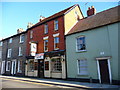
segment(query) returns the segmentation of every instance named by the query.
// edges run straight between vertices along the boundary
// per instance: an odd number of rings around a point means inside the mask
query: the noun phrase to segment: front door
[[[5,72],[5,61],[2,61],[1,73],[2,74],[6,73]]]
[[[38,60],[38,77],[43,78],[44,76],[44,60]]]
[[[14,75],[16,74],[16,60],[13,60],[12,63],[11,74]]]
[[[110,83],[110,79],[108,65],[108,60],[106,59],[102,59],[104,60],[99,60],[99,64],[100,72],[101,83]]]

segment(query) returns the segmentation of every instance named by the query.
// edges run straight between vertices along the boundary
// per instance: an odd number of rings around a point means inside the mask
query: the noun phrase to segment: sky
[[[93,5],[96,8],[97,12],[97,13],[116,6],[118,5],[118,2],[87,2],[89,3],[83,2],[0,2],[0,20],[3,20],[1,21],[3,22],[0,21],[0,38],[6,38],[15,34],[17,34],[17,29],[19,28],[23,28],[25,30],[27,29],[27,25],[29,21],[30,22],[34,24],[35,24],[39,21],[40,17],[40,15],[44,16],[45,17],[51,16],[52,15],[73,5],[75,4],[79,4],[80,8],[82,12],[85,17],[87,16],[86,13],[86,12],[88,8],[89,7]]]

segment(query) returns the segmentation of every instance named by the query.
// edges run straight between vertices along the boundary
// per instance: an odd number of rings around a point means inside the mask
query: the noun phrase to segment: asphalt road
[[[2,79],[2,90],[45,90],[43,89],[48,90],[87,90],[85,89],[78,89],[69,87],[54,85],[48,84],[38,83],[26,81],[17,80],[9,79]]]

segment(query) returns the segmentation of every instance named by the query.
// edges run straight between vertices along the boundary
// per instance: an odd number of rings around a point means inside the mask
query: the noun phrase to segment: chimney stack
[[[93,5],[92,7],[91,5],[91,9],[89,6],[87,12],[87,16],[91,16],[95,14],[96,14],[96,10]]]
[[[40,22],[45,19],[45,17],[41,15],[40,18],[39,22],[40,20]]]
[[[23,28],[19,28],[17,31],[17,34],[24,32]]]
[[[30,22],[28,22],[27,29],[33,26],[34,25]]]

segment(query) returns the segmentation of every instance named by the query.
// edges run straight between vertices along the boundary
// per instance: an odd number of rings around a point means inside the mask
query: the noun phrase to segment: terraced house
[[[3,45],[2,40],[0,40],[0,75],[2,72],[1,70],[2,66],[2,43]]]
[[[41,17],[40,21],[36,24],[32,26],[32,27],[28,29],[27,38],[27,51],[26,70],[25,75],[28,76],[40,77],[43,78],[43,77],[50,78],[60,78],[65,79],[66,77],[66,69],[65,48],[65,37],[64,37],[69,31],[79,20],[83,18],[83,15],[80,9],[79,5],[76,4],[51,16],[46,18],[42,16]]]
[[[26,31],[22,31],[24,30],[20,28],[20,29],[17,30],[17,34],[9,37],[2,40],[2,62],[1,73],[5,75],[11,75],[24,76],[25,74],[25,64],[26,56],[25,58],[26,54]]]
[[[85,18],[81,20],[70,30],[66,36],[66,47],[67,67],[67,71],[68,79],[82,81],[86,81],[103,83],[120,84],[120,60],[119,58],[120,56],[118,52],[118,44],[119,37],[118,37],[120,22],[120,18],[118,12],[120,6],[117,6],[104,11],[100,12],[96,14],[93,8],[89,8],[88,13],[88,17]]]

